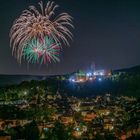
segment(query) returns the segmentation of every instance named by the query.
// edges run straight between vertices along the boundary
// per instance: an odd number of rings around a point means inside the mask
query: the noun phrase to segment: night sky
[[[21,65],[18,64],[16,59],[12,56],[11,51],[9,44],[9,31],[12,25],[14,20],[20,16],[21,12],[31,5],[36,5],[40,0],[1,0],[0,7],[0,74],[61,74],[65,73],[72,72],[78,69],[88,70],[88,69],[92,63],[95,63],[97,68],[114,69],[130,67],[137,65],[140,65],[140,0],[53,0],[60,5],[60,11],[69,13],[74,18],[73,23],[76,29],[72,30],[74,36],[73,41],[70,42],[70,47],[64,46],[62,51],[61,58],[61,62],[56,64],[40,65],[29,65],[23,61]],[[43,1],[47,3],[47,0]]]

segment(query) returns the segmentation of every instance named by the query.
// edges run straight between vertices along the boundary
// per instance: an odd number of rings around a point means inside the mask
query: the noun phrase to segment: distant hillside
[[[0,75],[0,86],[11,85],[15,84],[19,84],[24,81],[38,80],[36,81],[40,80],[43,80],[47,78],[46,76],[39,76],[25,75]]]
[[[121,69],[112,71],[115,73],[121,72],[132,73],[140,73],[140,65],[139,66],[135,66],[130,68]]]
[[[51,77],[49,76],[43,76],[27,75],[0,75],[0,87],[7,85],[19,84],[24,81],[28,81],[35,80],[39,81],[44,80],[49,77]],[[123,69],[115,70],[113,70],[114,75],[116,73],[123,72],[137,74],[137,73],[140,74],[140,66],[135,66],[135,67]],[[63,76],[67,77],[72,74],[73,74],[72,72],[71,74],[67,74],[63,75]],[[56,77],[58,75],[53,75],[55,76],[51,76],[52,77]]]

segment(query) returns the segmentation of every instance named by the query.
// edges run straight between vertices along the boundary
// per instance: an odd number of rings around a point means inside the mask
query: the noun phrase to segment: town
[[[82,98],[82,97],[69,96],[63,93],[63,90],[53,88],[51,85],[53,85],[52,83],[46,87],[41,85],[28,88],[26,88],[26,83],[23,83],[21,87],[19,86],[12,86],[12,88],[2,88],[0,96],[0,111],[1,109],[0,118],[0,131],[1,135],[0,140],[12,140],[23,139],[28,140],[32,138],[34,140],[71,140],[82,139],[86,140],[101,139],[118,139],[125,140],[134,137],[139,138],[140,132],[140,101],[139,97],[127,96],[114,96],[109,93],[100,96],[86,97]],[[33,86],[36,82],[34,81]]]

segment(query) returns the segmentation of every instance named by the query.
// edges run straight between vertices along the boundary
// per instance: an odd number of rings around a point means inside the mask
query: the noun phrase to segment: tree
[[[37,125],[35,121],[33,120],[31,123],[26,125],[25,128],[25,139],[28,140],[32,140],[30,139],[35,140],[39,140],[39,130]]]
[[[69,134],[69,130],[66,130],[64,125],[58,121],[55,123],[55,126],[52,131],[52,139],[50,140],[71,140],[71,135]]]

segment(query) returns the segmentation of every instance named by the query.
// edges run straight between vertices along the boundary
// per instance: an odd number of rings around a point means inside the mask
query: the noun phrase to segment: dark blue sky
[[[0,9],[0,73],[3,74],[58,74],[70,72],[74,71],[78,69],[87,69],[90,67],[91,63],[95,62],[97,68],[109,68],[113,69],[129,67],[136,65],[140,65],[140,0],[53,0],[60,5],[60,10],[68,13],[74,17],[74,24],[75,28],[73,31],[74,35],[73,42],[70,43],[72,47],[64,47],[61,56],[61,62],[57,64],[41,65],[28,65],[24,61],[20,66],[16,60],[11,54],[11,50],[9,46],[9,31],[15,19],[18,18],[22,11],[30,5],[36,5],[40,0],[1,0]],[[47,2],[47,0],[42,1]]]

